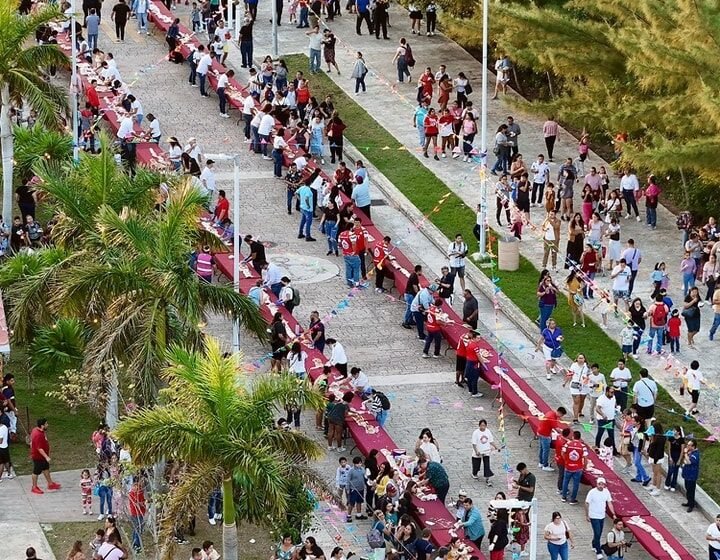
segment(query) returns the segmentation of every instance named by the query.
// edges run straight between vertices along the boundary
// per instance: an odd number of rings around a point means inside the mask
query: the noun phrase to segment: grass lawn
[[[57,389],[58,375],[47,376],[29,375],[27,355],[25,348],[13,344],[9,362],[5,366],[5,373],[14,373],[16,380],[16,399],[18,404],[20,421],[29,431],[35,426],[37,418],[46,417],[49,423],[48,436],[51,448],[52,469],[56,471],[81,468],[93,463],[95,454],[90,437],[100,421],[98,417],[86,408],[81,408],[73,415],[64,404],[46,396],[46,392]],[[21,441],[11,446],[12,459],[18,474],[28,474],[31,470],[31,463],[29,457],[29,448],[24,442],[24,431],[19,427],[18,432]]]
[[[319,100],[331,93],[336,108],[347,127],[345,135],[349,141],[360,148],[365,158],[381,171],[424,215],[430,213],[439,199],[449,191],[448,187],[406,150],[398,150],[401,145],[390,133],[368,115],[363,108],[341,90],[325,73],[322,72],[310,78],[312,94]],[[587,328],[581,330],[582,337],[573,335],[581,331],[565,329],[566,339],[563,345],[568,356],[585,353],[590,363],[598,363],[607,376],[622,355],[618,343],[596,324],[586,318]],[[519,271],[499,273],[501,290],[530,318],[534,321],[538,315],[537,299],[535,295],[539,273],[533,264],[521,256]],[[446,203],[429,220],[450,239],[460,232],[466,240],[474,239],[472,232],[475,222],[475,210],[469,207],[455,194],[451,193]],[[666,429],[678,424],[698,438],[708,437],[709,433],[692,419],[685,420],[681,415],[658,409],[656,415]],[[720,501],[720,479],[715,478],[708,469],[701,469],[700,484],[716,501]],[[284,57],[292,76],[297,70],[308,71],[308,57],[300,54]],[[573,324],[567,301],[561,297],[558,307],[553,315],[561,326]],[[700,442],[704,463],[720,462],[720,446]],[[659,389],[658,408],[682,410],[663,387]],[[630,359],[628,366],[636,377],[641,365]],[[491,276],[492,269],[480,268],[486,275]],[[497,244],[493,250],[497,255]]]
[[[95,531],[102,527],[102,523],[94,520],[90,522],[71,522],[43,524],[43,529],[53,552],[58,560],[64,560],[76,540],[81,540],[83,544],[83,550],[87,558],[91,557],[88,544],[93,538]],[[241,557],[245,560],[266,560],[270,557],[272,548],[276,544],[274,539],[267,529],[256,527],[252,525],[239,525],[238,530],[238,544]],[[185,536],[189,541],[189,545],[177,545],[175,557],[184,560],[191,557],[191,548],[200,547],[204,540],[211,540],[222,555],[222,523],[211,527],[203,514],[198,519],[195,536]],[[150,539],[150,534],[146,532],[143,539],[146,544],[146,551],[136,557],[149,559],[157,557],[155,548]],[[130,542],[131,529],[127,523],[121,523],[121,528],[124,546]]]

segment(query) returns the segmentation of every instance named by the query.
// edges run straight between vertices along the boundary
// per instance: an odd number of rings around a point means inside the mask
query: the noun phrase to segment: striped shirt
[[[557,136],[559,130],[559,126],[554,120],[549,120],[544,123],[543,128],[543,133],[545,137]]]

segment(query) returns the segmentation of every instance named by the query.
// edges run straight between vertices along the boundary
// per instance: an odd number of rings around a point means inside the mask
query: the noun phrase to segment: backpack
[[[413,68],[415,65],[415,60],[413,56],[412,50],[408,42],[405,46],[406,50],[405,55],[405,59],[406,63],[409,68]]]
[[[297,306],[300,304],[301,300],[300,294],[299,290],[295,287],[292,287],[292,292],[293,294],[291,302],[293,306]]]
[[[659,326],[664,326],[667,321],[667,316],[668,314],[667,307],[664,303],[662,304],[658,304],[656,303],[653,309],[652,316],[652,320],[654,325]]]
[[[378,527],[378,523],[377,522],[367,534],[366,538],[369,546],[373,549],[379,549],[385,547],[385,542],[382,531],[380,531]]]
[[[376,392],[377,397],[378,395],[383,410],[390,410],[391,406],[391,404],[388,398],[384,393],[377,391]]]
[[[679,213],[676,219],[676,225],[679,230],[684,230],[689,229],[692,225],[693,221],[690,212],[684,211]]]

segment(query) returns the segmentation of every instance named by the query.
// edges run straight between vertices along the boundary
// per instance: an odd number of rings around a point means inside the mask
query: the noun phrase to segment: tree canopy
[[[664,173],[682,168],[695,174],[705,181],[720,181],[720,168],[715,164],[720,145],[720,5],[714,0],[684,1],[680,0],[571,0],[560,7],[550,4],[544,7],[525,2],[491,3],[491,39],[518,63],[540,72],[550,72],[563,79],[564,86],[557,98],[548,102],[530,103],[530,109],[554,116],[563,122],[611,137],[623,131],[629,136],[621,157],[626,163]],[[477,10],[472,20],[451,22],[456,34],[462,40],[476,29],[481,17]]]

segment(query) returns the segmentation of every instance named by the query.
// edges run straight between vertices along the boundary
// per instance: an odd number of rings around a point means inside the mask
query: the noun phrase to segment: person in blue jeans
[[[647,348],[647,353],[651,355],[652,351],[653,338],[655,338],[655,350],[659,355],[662,349],[663,335],[665,330],[670,309],[664,301],[662,294],[658,294],[655,298],[654,302],[649,308],[647,314],[650,321]]]
[[[602,557],[601,538],[603,533],[606,510],[610,513],[611,517],[615,518],[615,512],[611,494],[606,486],[607,484],[605,477],[599,477],[596,482],[596,487],[590,490],[586,496],[585,505],[586,517],[589,521],[591,525],[593,533],[592,546],[598,556]]]
[[[437,291],[437,284],[433,284],[420,290],[413,299],[411,306],[411,310],[418,334],[418,339],[422,340],[426,339],[424,326],[425,320],[425,310],[429,309],[434,300],[435,295]]]
[[[328,249],[326,256],[328,256],[334,253],[337,257],[339,252],[338,247],[338,231],[340,219],[338,208],[331,195],[331,199],[323,210],[322,225],[323,225],[325,234],[327,235]]]
[[[296,195],[300,201],[301,221],[300,221],[298,237],[299,239],[304,238],[308,241],[315,241],[315,239],[311,237],[311,230],[313,218],[313,193],[311,188],[306,183],[297,190]]]
[[[406,308],[402,324],[403,327],[411,330],[414,325],[413,315],[411,307],[414,299],[420,289],[419,278],[422,273],[422,265],[415,265],[413,275],[412,273],[408,279],[403,297],[406,304]]]
[[[208,502],[208,520],[211,525],[215,525],[217,520],[221,519],[222,513],[222,494],[220,488],[216,488],[211,492]]]
[[[582,441],[582,433],[577,430],[573,432],[573,439],[567,442],[563,447],[562,451],[565,468],[561,497],[563,502],[567,502],[569,486],[572,481],[573,487],[569,502],[571,504],[577,503],[577,496],[581,480],[582,474],[586,466],[588,453],[587,447]]]
[[[278,178],[282,178],[282,172],[284,152],[288,145],[284,138],[285,132],[284,127],[279,127],[273,140],[273,147],[272,156],[274,164],[274,176]]]
[[[645,487],[650,483],[650,477],[645,470],[642,464],[642,460],[641,441],[639,437],[639,434],[641,430],[641,424],[637,424],[644,422],[640,419],[636,417],[636,425],[633,430],[632,443],[634,444],[633,457],[633,462],[636,469],[636,473],[635,477],[631,479],[631,482],[635,482],[642,483]]]
[[[569,547],[568,540],[574,547],[573,537],[569,527],[566,522],[562,519],[562,515],[558,512],[553,512],[552,517],[552,522],[545,526],[544,531],[544,537],[547,542],[547,546],[550,558],[550,560],[568,560],[568,551]]]

